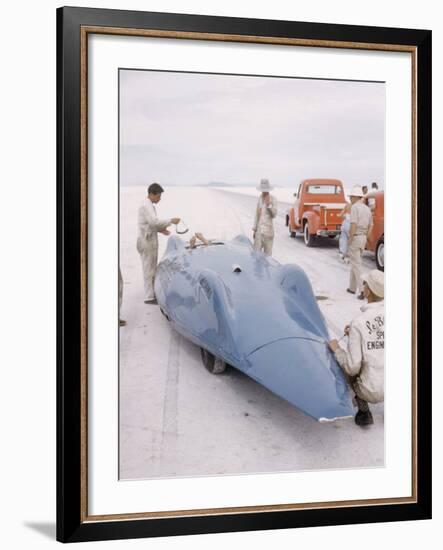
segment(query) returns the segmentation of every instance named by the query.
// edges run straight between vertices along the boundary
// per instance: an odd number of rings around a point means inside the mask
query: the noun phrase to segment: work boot
[[[359,410],[355,416],[355,423],[360,426],[365,426],[372,425],[374,422],[372,414],[370,410],[368,409],[367,411],[363,411]]]
[[[348,288],[346,289],[348,293],[355,294],[355,291],[352,291],[352,290]]]
[[[358,296],[357,298],[360,300],[363,300],[364,298],[364,294],[362,291]]]

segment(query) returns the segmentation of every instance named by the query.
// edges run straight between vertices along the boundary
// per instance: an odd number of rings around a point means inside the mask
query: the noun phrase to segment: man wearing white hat
[[[348,245],[348,255],[350,262],[350,277],[349,284],[347,291],[353,294],[360,290],[359,299],[363,299],[361,276],[361,257],[366,245],[367,239],[372,229],[372,215],[370,209],[360,200],[364,196],[361,186],[354,186],[350,194],[351,205],[350,220],[350,227]]]
[[[339,364],[346,375],[355,395],[358,411],[355,417],[356,424],[363,426],[373,424],[373,418],[368,403],[376,403],[384,401],[384,274],[377,270],[373,270],[364,277],[363,288],[363,293],[368,303],[360,308],[362,312],[345,328],[345,333],[348,337],[348,347],[346,351],[340,347],[337,340],[331,340],[328,345],[334,353]]]
[[[272,251],[274,236],[273,220],[277,214],[277,200],[269,193],[273,189],[268,179],[262,179],[257,189],[261,191],[256,210],[253,228],[254,249],[258,251],[262,251],[267,255],[272,255]]]

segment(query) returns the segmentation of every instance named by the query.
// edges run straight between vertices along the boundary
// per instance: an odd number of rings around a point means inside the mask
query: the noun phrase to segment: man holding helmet
[[[154,292],[154,280],[158,259],[158,233],[169,235],[168,227],[172,224],[176,225],[180,223],[180,218],[158,219],[155,206],[161,199],[161,196],[164,191],[162,187],[157,183],[152,183],[148,188],[147,199],[139,209],[138,214],[138,236],[136,246],[141,258],[142,264],[144,284],[144,303],[149,304],[157,304]]]

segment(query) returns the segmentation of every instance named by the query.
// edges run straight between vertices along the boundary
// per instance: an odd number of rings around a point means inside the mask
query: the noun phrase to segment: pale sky
[[[148,185],[154,181],[167,185],[189,185],[223,182],[230,184],[255,185],[264,177],[277,186],[296,186],[303,178],[340,178],[346,186],[370,184],[375,180],[384,188],[385,114],[385,84],[377,83],[243,76],[120,70],[120,184],[125,185]]]

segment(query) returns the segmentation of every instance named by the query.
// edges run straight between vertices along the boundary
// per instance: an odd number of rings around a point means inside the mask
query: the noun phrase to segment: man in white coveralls
[[[162,187],[157,183],[152,183],[148,189],[147,201],[139,208],[138,215],[138,227],[137,250],[141,256],[144,282],[144,302],[147,304],[157,304],[154,292],[154,280],[158,259],[158,233],[169,235],[168,227],[172,224],[176,225],[180,222],[180,218],[158,219],[155,206],[161,199],[161,196],[164,191]]]
[[[267,255],[272,255],[272,251],[274,236],[273,220],[277,214],[277,200],[270,193],[272,187],[267,179],[262,179],[257,189],[261,191],[256,210],[253,229],[254,250],[262,251]]]
[[[355,394],[355,399],[358,407],[358,411],[355,417],[356,424],[362,426],[373,424],[373,418],[368,403],[376,403],[384,401],[384,274],[377,270],[371,270],[364,279],[363,288],[364,296],[367,300],[367,304],[361,307],[362,312],[345,328],[345,332],[348,336],[348,347],[346,351],[340,347],[337,340],[331,340],[328,345],[334,353],[337,361],[347,377],[349,383]]]
[[[348,255],[350,262],[350,275],[349,284],[347,291],[353,294],[361,290],[358,299],[363,299],[362,283],[361,278],[361,263],[362,254],[365,249],[367,239],[372,229],[372,215],[369,207],[361,201],[364,194],[361,186],[354,186],[350,194],[351,205],[350,218],[350,225],[348,245]]]

